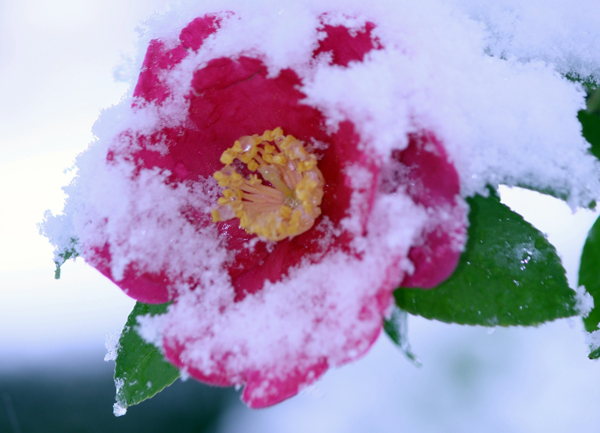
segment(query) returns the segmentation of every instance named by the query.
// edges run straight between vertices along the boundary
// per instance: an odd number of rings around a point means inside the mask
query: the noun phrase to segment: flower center
[[[290,135],[284,136],[282,128],[278,127],[271,131],[267,130],[263,135],[243,136],[223,153],[220,160],[225,166],[222,170],[215,172],[213,176],[224,189],[223,194],[218,200],[219,206],[212,211],[213,222],[224,221],[236,217],[240,219],[240,226],[248,232],[275,241],[298,235],[310,229],[321,212],[320,207],[323,195],[324,180],[321,172],[318,168],[316,155],[301,141]],[[233,165],[237,159],[251,172],[259,172],[246,178],[239,173]],[[263,180],[270,184],[263,184]]]

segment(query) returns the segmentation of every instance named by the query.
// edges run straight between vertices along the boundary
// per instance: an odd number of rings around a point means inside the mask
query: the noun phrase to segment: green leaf
[[[402,351],[415,366],[420,367],[422,364],[420,360],[412,351],[408,339],[408,316],[407,312],[402,310],[396,306],[395,306],[390,318],[384,320],[384,330],[390,338]]]
[[[573,73],[569,73],[565,77],[571,81],[580,83],[586,90],[590,91],[595,89],[599,87],[599,83],[593,78],[589,76],[582,76],[578,74]]]
[[[453,275],[436,288],[429,290],[403,288],[396,290],[395,295],[398,306],[412,314],[449,323],[489,326],[527,326],[577,314],[575,292],[568,287],[565,273],[555,249],[540,232],[528,223],[520,216],[501,203],[496,195],[486,198],[478,196],[467,200],[470,206],[468,240],[466,248]]]
[[[587,103],[587,107],[586,111],[590,113],[597,112],[595,113],[600,113],[600,88],[596,88],[595,90],[588,89]]]
[[[154,315],[165,313],[170,303],[154,305],[137,302],[128,318],[120,339],[115,368],[115,381],[117,388],[115,414],[117,414],[117,409],[121,409],[121,415],[128,406],[137,404],[153,396],[174,382],[181,374],[175,366],[166,361],[160,350],[155,346],[144,341],[135,330],[138,316],[149,314]]]
[[[588,332],[596,331],[600,322],[600,218],[598,218],[590,230],[583,248],[579,272],[578,284],[585,286],[586,290],[593,298],[595,306],[586,318],[583,319],[585,328]]]
[[[76,250],[77,239],[71,237],[70,242],[70,247],[61,253],[57,254],[58,259],[54,262],[56,266],[55,273],[55,279],[60,279],[61,275],[61,267],[65,262],[71,258],[74,259],[79,256]]]
[[[584,137],[591,145],[590,152],[595,156],[600,159],[600,115],[598,110],[600,110],[600,89],[595,91],[593,95],[598,95],[597,102],[592,101],[592,96],[588,101],[588,110],[581,110],[578,114],[578,118],[582,126],[582,132]],[[599,105],[599,107],[595,107],[594,105]],[[589,104],[591,100],[593,104]],[[589,108],[593,106],[593,110]]]

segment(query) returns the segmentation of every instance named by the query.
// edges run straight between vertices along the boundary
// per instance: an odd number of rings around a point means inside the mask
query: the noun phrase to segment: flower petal
[[[148,102],[162,103],[169,95],[169,88],[164,82],[163,71],[170,70],[182,61],[188,54],[189,49],[198,51],[207,37],[216,32],[219,27],[220,19],[214,15],[209,14],[195,19],[182,30],[179,37],[181,44],[171,49],[167,48],[163,42],[158,40],[150,41],[137,84],[134,90],[133,96],[142,98]]]
[[[167,302],[172,299],[169,293],[169,280],[163,272],[157,273],[141,272],[134,264],[130,264],[125,271],[122,279],[117,281],[114,279],[111,269],[111,264],[112,258],[109,249],[109,245],[105,244],[102,248],[94,247],[92,251],[86,253],[86,260],[101,273],[116,284],[129,296],[143,303],[158,304]]]
[[[187,56],[187,52],[181,45],[169,50],[162,41],[152,40],[149,45],[143,64],[139,79],[133,93],[134,97],[140,97],[149,102],[161,103],[169,96],[169,90],[163,79],[161,72],[172,68]]]
[[[260,370],[252,371],[247,374],[247,383],[242,395],[242,399],[250,408],[264,408],[278,403],[295,395],[315,381],[326,372],[329,367],[327,361],[323,359],[309,366],[297,367],[284,379],[276,377],[271,377],[268,371]]]
[[[431,133],[423,133],[410,136],[409,147],[397,155],[397,159],[409,168],[407,174],[409,187],[408,191],[415,201],[436,213],[436,218],[432,219],[433,223],[428,226],[423,234],[422,244],[411,248],[409,257],[415,267],[415,272],[405,277],[401,284],[402,287],[432,288],[439,284],[450,276],[456,267],[466,240],[466,223],[467,209],[460,197],[460,183],[458,175],[439,140]]]
[[[362,61],[365,55],[372,50],[380,48],[380,43],[371,34],[375,26],[372,22],[367,22],[364,29],[351,34],[349,29],[343,25],[335,26],[326,24],[322,27],[327,36],[319,42],[319,46],[314,53],[315,57],[323,53],[331,53],[331,63],[342,66],[347,66],[352,61]]]

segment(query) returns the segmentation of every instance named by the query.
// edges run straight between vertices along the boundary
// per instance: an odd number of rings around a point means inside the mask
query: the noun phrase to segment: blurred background
[[[60,213],[64,196],[60,188],[70,180],[73,158],[92,141],[91,127],[102,109],[118,102],[128,86],[118,80],[128,56],[133,53],[138,22],[165,7],[165,0],[52,0],[0,0],[0,433],[51,432],[328,432],[535,432],[596,431],[600,421],[600,385],[599,364],[588,360],[582,327],[578,320],[561,320],[535,328],[491,329],[448,325],[410,317],[409,334],[413,350],[424,364],[418,369],[383,335],[364,359],[331,372],[300,395],[273,408],[257,411],[245,408],[234,390],[209,388],[191,380],[175,384],[151,400],[130,408],[125,416],[116,419],[111,413],[114,400],[113,363],[103,362],[105,338],[120,331],[134,303],[115,286],[80,260],[63,265],[62,279],[55,281],[51,247],[35,228],[46,209]],[[587,232],[597,215],[587,210],[573,214],[562,202],[527,191],[502,189],[503,200],[549,236],[563,258],[570,280],[575,285],[580,252]]]

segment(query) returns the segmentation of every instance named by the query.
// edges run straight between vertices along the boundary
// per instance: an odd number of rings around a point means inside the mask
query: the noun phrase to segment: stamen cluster
[[[219,206],[212,211],[213,222],[224,221],[236,217],[240,219],[240,226],[250,233],[275,241],[298,235],[310,229],[321,212],[320,206],[323,196],[324,178],[317,166],[317,157],[306,148],[304,143],[291,135],[284,136],[282,128],[278,127],[273,130],[267,130],[261,135],[243,136],[222,154],[220,161],[225,165],[223,169],[214,173],[214,177],[224,189],[223,194],[218,201]],[[237,159],[251,172],[258,172],[246,178],[232,165]]]

